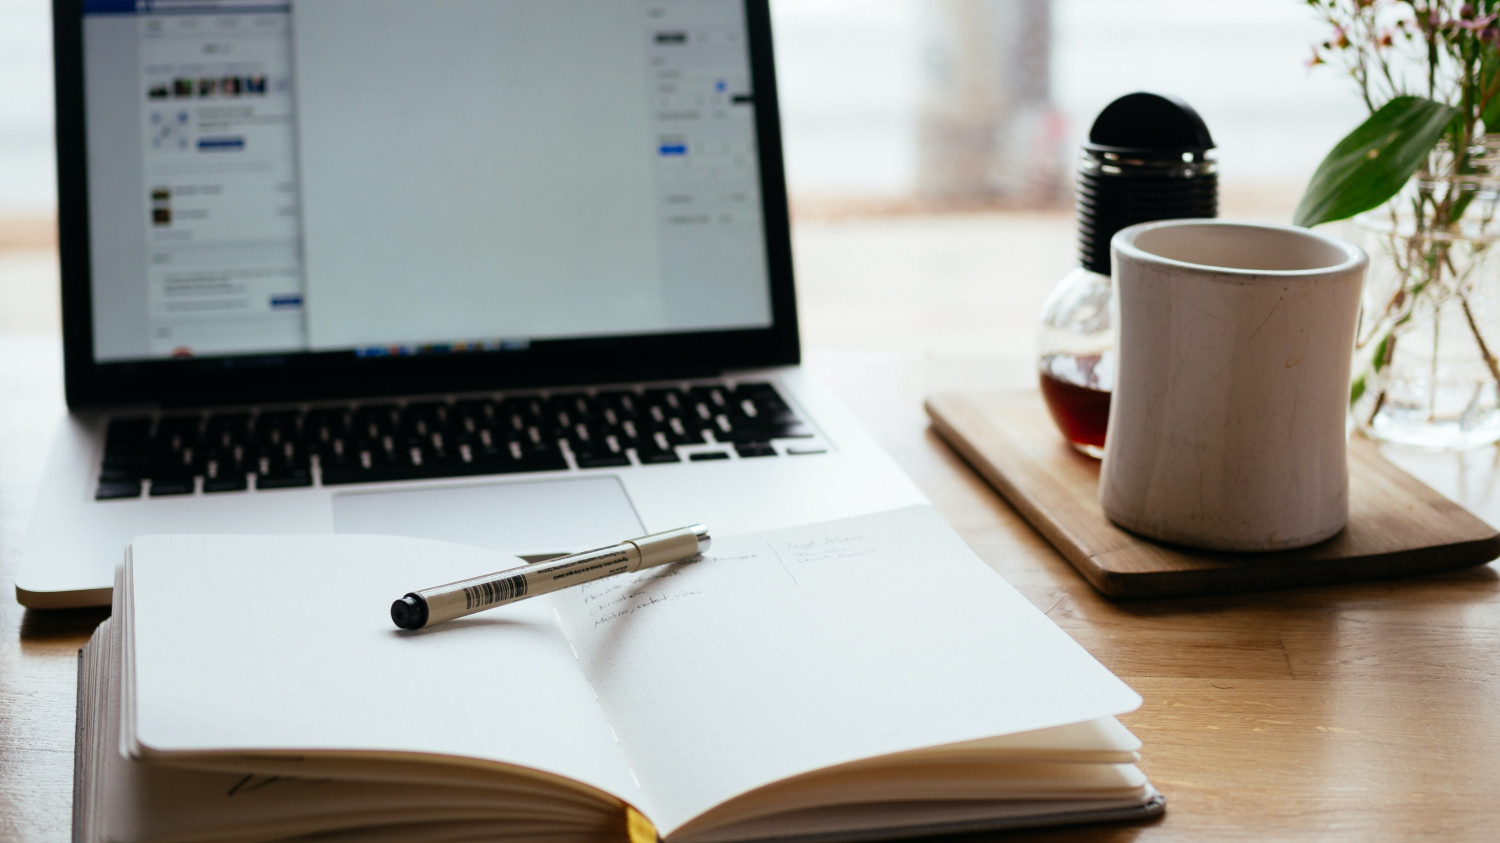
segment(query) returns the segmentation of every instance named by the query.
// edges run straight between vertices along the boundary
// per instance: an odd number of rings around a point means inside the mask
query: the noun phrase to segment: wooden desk
[[[1445,577],[1244,596],[1118,605],[1102,599],[927,428],[920,401],[929,391],[1024,387],[1031,381],[1029,328],[1046,287],[1071,261],[1070,228],[1065,219],[1000,229],[983,218],[944,224],[823,225],[799,232],[799,269],[812,288],[804,298],[804,329],[814,347],[809,364],[844,399],[984,559],[1146,699],[1144,707],[1123,719],[1145,742],[1143,767],[1169,800],[1168,816],[1152,825],[1041,832],[1004,839],[1188,841],[1229,840],[1494,840],[1500,813],[1500,579],[1493,565]],[[52,614],[24,612],[11,598],[21,542],[52,423],[61,411],[59,350],[55,335],[0,335],[0,841],[64,840],[69,838],[76,651],[104,614],[93,610]],[[1461,457],[1392,456],[1441,490],[1500,524],[1500,452],[1492,449]],[[1006,230],[1022,253],[1056,256],[1015,266],[994,237]],[[879,260],[870,246],[893,244],[900,260]]]
[[[1500,783],[1500,578],[1492,567],[1428,579],[1223,598],[1117,605],[1099,597],[927,429],[919,400],[929,390],[1016,385],[1016,369],[992,358],[926,359],[906,353],[830,352],[812,355],[811,365],[855,410],[981,556],[1145,698],[1145,706],[1124,720],[1145,742],[1144,768],[1169,800],[1168,816],[1154,825],[1036,833],[1025,838],[1068,840],[1493,840],[1500,810],[1494,798]],[[11,598],[19,547],[52,420],[60,411],[56,338],[0,336],[0,763],[0,840],[64,840],[69,835],[76,651],[104,613],[87,611],[52,614],[23,611]]]

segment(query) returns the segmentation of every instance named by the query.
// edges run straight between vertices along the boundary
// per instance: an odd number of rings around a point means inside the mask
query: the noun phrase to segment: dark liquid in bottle
[[[1039,381],[1042,394],[1052,417],[1062,432],[1077,449],[1096,458],[1102,456],[1110,407],[1112,378],[1100,378],[1100,356],[1052,355],[1042,360]]]

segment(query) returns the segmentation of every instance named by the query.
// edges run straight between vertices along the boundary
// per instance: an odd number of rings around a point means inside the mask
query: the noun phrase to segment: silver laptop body
[[[723,534],[853,515],[923,501],[922,496],[830,395],[801,370],[768,11],[766,0],[57,0],[55,15],[60,227],[68,413],[54,442],[16,583],[19,602],[37,609],[108,604],[113,570],[131,536],[157,532],[396,533],[462,541],[523,555],[565,552],[699,521]]]

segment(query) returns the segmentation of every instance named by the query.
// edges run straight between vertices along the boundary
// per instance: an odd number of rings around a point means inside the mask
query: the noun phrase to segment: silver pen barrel
[[[403,629],[417,629],[584,583],[695,557],[708,549],[712,542],[708,529],[700,524],[654,534],[531,565],[514,568],[409,593],[391,605],[391,617],[396,626]]]

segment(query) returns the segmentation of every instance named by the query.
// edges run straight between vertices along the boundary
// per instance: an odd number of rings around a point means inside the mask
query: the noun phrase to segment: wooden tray
[[[1350,521],[1345,530],[1326,542],[1308,548],[1268,553],[1230,553],[1201,551],[1155,543],[1125,531],[1106,520],[1097,499],[1099,463],[1072,450],[1055,429],[1038,392],[979,394],[943,394],[930,397],[925,405],[936,431],[970,463],[1105,596],[1122,599],[1218,594],[1385,578],[1453,570],[1484,564],[1500,555],[1500,532],[1381,457],[1373,443],[1356,436],[1349,447]]]

